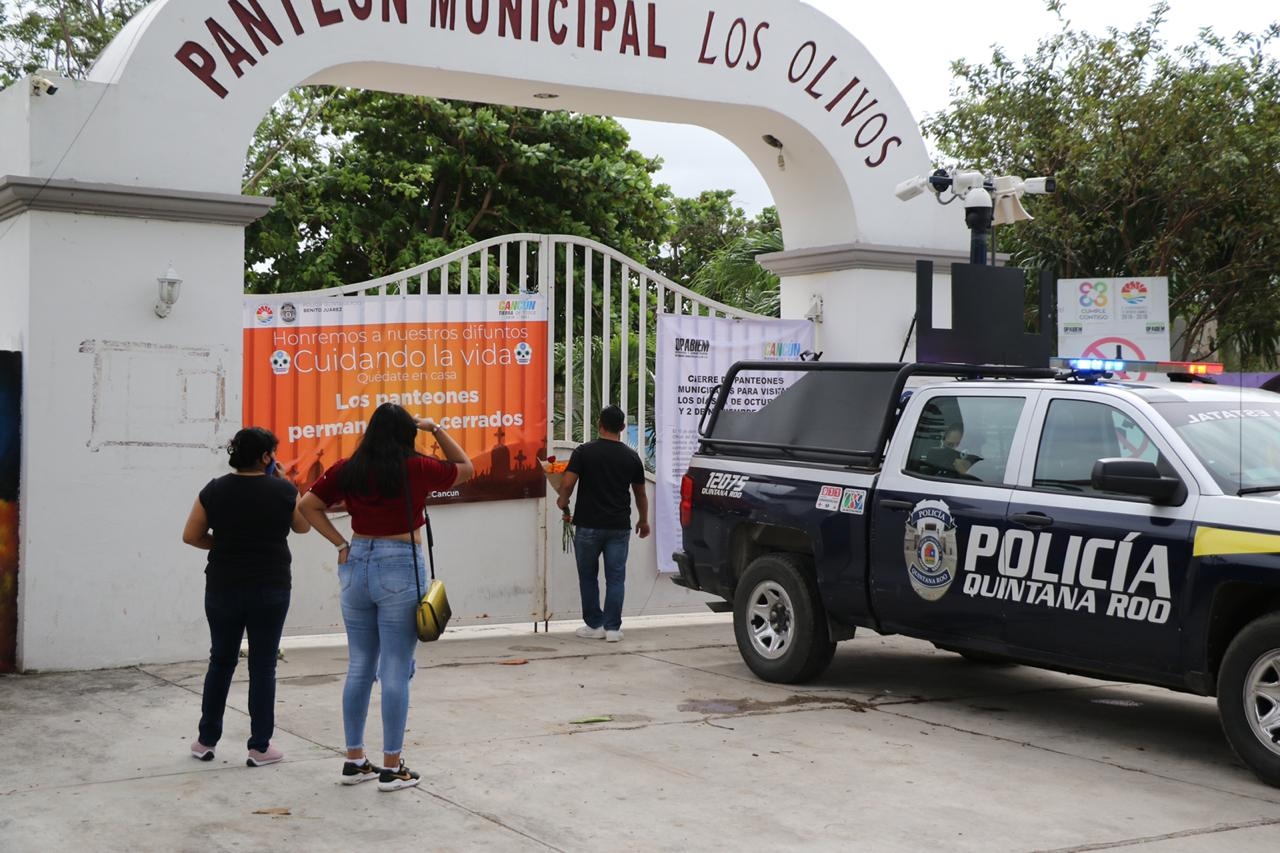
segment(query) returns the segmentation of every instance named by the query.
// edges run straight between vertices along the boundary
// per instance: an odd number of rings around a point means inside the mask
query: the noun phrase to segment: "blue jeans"
[[[415,616],[419,599],[418,582],[426,589],[421,548],[414,566],[411,543],[354,537],[347,561],[339,566],[340,601],[348,642],[349,665],[343,693],[343,715],[346,746],[348,750],[364,749],[364,733],[374,678],[381,680],[381,712],[383,732],[383,753],[397,754],[402,750],[409,705],[409,683],[415,668],[414,654],[418,643]]]
[[[589,627],[620,630],[625,588],[625,574],[631,530],[587,528],[579,526],[576,530],[574,540],[575,558],[579,577],[583,619]],[[606,588],[603,610],[601,610],[598,578],[600,556],[603,556]]]
[[[251,727],[247,748],[265,752],[273,735],[277,658],[281,636],[290,601],[290,589],[242,586],[228,589],[205,590],[205,610],[210,630],[210,660],[203,687],[199,739],[204,746],[215,747],[223,734],[223,720],[228,692],[238,663],[241,642],[247,632],[249,642],[248,669],[249,676],[248,705]]]

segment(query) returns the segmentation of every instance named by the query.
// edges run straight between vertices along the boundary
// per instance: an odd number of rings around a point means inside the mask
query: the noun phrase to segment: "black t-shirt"
[[[632,486],[645,483],[643,465],[637,453],[621,441],[598,439],[581,445],[573,451],[566,470],[578,475],[573,516],[575,524],[582,527],[604,529],[630,529]]]
[[[245,584],[291,588],[291,555],[287,542],[291,526],[297,491],[290,482],[271,476],[246,476],[230,474],[213,480],[198,494],[212,531],[214,545],[209,553],[206,573],[207,587],[220,589]]]

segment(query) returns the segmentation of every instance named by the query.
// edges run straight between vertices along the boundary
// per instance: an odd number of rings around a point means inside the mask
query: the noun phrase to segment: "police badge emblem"
[[[957,559],[957,540],[955,524],[947,504],[940,500],[926,500],[916,504],[909,515],[904,536],[904,558],[912,587],[919,596],[928,601],[935,601],[944,596],[955,578]]]

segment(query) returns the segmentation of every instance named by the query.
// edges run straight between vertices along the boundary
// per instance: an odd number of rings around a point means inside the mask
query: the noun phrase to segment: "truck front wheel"
[[[812,679],[825,669],[832,659],[835,644],[830,638],[816,583],[803,558],[792,553],[773,553],[760,556],[752,561],[738,583],[734,599],[734,625],[737,644],[745,663],[760,679],[780,683],[799,683]]]
[[[1235,637],[1224,656],[1218,679],[1218,704],[1222,725],[1228,741],[1241,760],[1261,779],[1269,785],[1280,787],[1280,612],[1260,618],[1249,624]]]

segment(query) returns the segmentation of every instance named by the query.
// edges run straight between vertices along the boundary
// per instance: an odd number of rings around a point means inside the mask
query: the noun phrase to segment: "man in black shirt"
[[[633,494],[639,517],[634,529],[642,539],[649,535],[648,506],[643,465],[637,453],[621,441],[621,435],[625,427],[625,413],[616,406],[607,406],[601,411],[598,424],[599,438],[579,446],[572,454],[561,483],[557,505],[568,519],[576,525],[574,544],[580,587],[584,625],[575,632],[580,637],[618,642],[622,639],[621,622],[625,585],[625,571],[631,532],[630,499]],[[601,556],[603,556],[606,588],[603,610],[600,604],[598,576]],[[574,510],[570,515],[569,500],[576,486],[580,486]]]

